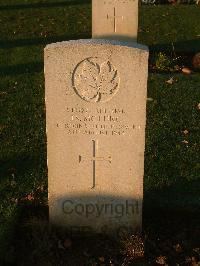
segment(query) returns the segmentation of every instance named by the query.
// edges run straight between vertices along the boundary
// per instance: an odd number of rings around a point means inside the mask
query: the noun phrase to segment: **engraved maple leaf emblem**
[[[77,68],[74,75],[74,86],[77,93],[81,98],[87,101],[97,102],[104,101],[111,97],[114,93],[115,94],[119,86],[119,77],[118,72],[113,66],[110,61],[103,62],[102,64],[97,63],[95,58],[90,58],[83,61]]]

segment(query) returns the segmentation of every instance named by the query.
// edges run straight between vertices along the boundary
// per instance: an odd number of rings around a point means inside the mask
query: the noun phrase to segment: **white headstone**
[[[45,47],[45,71],[47,127],[48,163],[50,221],[55,224],[65,226],[72,231],[114,232],[118,233],[124,230],[133,232],[141,229],[142,219],[143,181],[145,138],[146,104],[148,63],[148,48],[135,43],[124,43],[115,41],[97,40],[80,40],[52,44]]]
[[[92,0],[92,37],[98,39],[111,39],[130,41],[137,41],[138,23],[138,0]]]

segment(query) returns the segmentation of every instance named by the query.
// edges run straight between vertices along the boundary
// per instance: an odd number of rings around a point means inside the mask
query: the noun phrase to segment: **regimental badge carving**
[[[76,67],[73,73],[73,86],[76,94],[84,100],[90,102],[104,102],[108,101],[118,92],[120,80],[118,70],[112,65],[110,61],[106,61],[101,63],[99,58],[87,58],[79,63]]]

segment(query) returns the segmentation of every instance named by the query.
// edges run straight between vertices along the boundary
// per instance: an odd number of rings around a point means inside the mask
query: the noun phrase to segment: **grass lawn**
[[[18,255],[13,250],[13,241],[16,237],[16,228],[20,227],[26,217],[37,215],[47,217],[47,177],[46,154],[45,117],[44,86],[43,61],[43,48],[48,43],[58,41],[91,37],[91,6],[90,1],[71,1],[5,0],[0,6],[0,133],[1,140],[0,151],[0,258],[6,257],[7,262],[13,263]],[[180,73],[150,73],[148,84],[147,120],[146,141],[144,203],[144,229],[148,228],[152,216],[156,217],[165,213],[177,211],[181,212],[180,217],[191,217],[190,224],[195,227],[199,223],[200,191],[199,177],[200,169],[199,152],[200,154],[199,137],[200,122],[199,118],[200,112],[198,105],[200,101],[200,76],[198,72],[187,76]],[[170,6],[140,6],[139,42],[149,45],[151,54],[158,51],[192,54],[200,50],[200,7],[194,5]],[[173,76],[175,81],[172,85],[165,82]],[[155,220],[152,224],[152,228],[158,226]],[[47,265],[43,263],[34,265]],[[24,252],[25,248],[20,248]]]

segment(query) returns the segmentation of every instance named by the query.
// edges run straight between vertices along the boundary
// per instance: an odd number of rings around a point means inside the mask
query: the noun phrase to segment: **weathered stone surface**
[[[120,40],[133,41],[137,41],[138,23],[138,0],[92,0],[92,37],[96,39],[98,38],[103,39]]]
[[[117,232],[123,229],[134,231],[141,229],[142,213],[143,181],[145,136],[146,102],[148,59],[148,51],[146,47],[133,43],[124,43],[115,41],[95,40],[81,40],[50,44],[45,49],[45,71],[48,156],[49,197],[50,219],[52,223],[65,226],[72,230],[102,232],[100,231]]]

